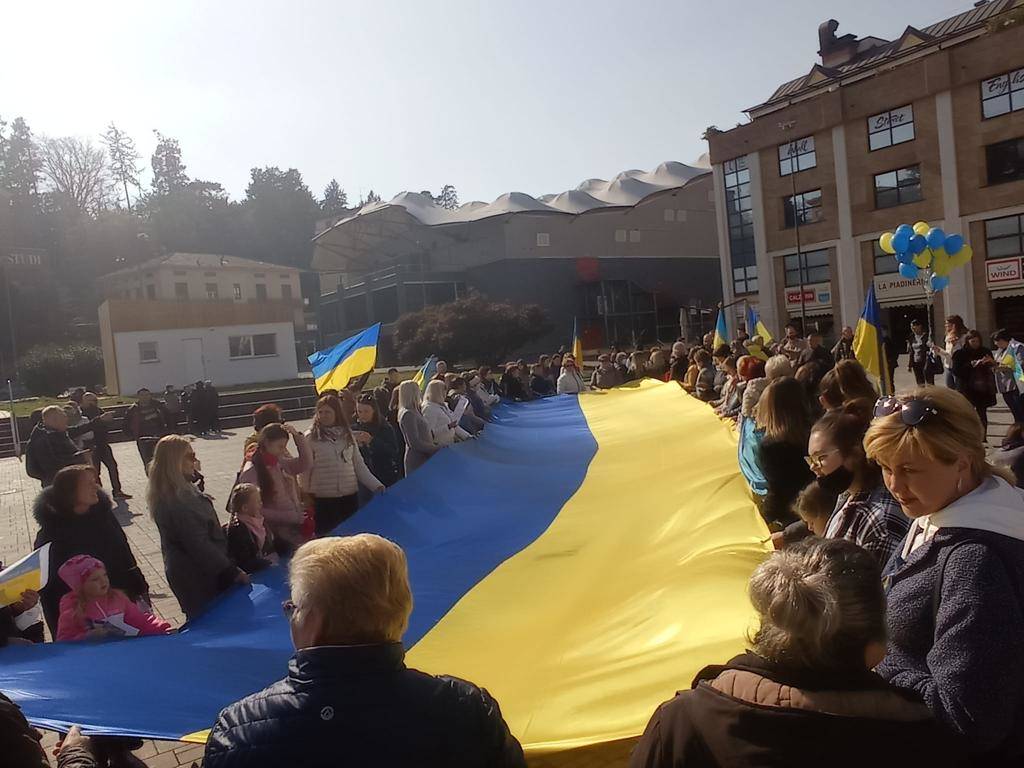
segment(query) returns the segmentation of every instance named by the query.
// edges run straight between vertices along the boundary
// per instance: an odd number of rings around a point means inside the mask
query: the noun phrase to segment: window
[[[802,284],[806,285],[826,282],[830,281],[829,258],[828,251],[824,249],[807,252],[802,252],[798,255],[794,254],[784,256],[785,283],[786,287],[796,287]]]
[[[1019,69],[981,82],[981,99],[983,119],[995,117],[1024,108],[1024,69]]]
[[[158,351],[157,342],[153,341],[138,342],[139,354],[139,359],[140,363],[149,363],[158,362]]]
[[[894,254],[889,254],[882,250],[876,239],[873,243],[874,271],[874,275],[879,275],[897,273],[899,266]]]
[[[868,130],[869,150],[873,151],[909,141],[915,138],[913,113],[911,105],[898,108],[869,117],[867,121]]]
[[[536,233],[536,245],[539,247],[546,247],[550,245],[550,237],[549,233]]]
[[[919,166],[912,166],[880,174],[874,176],[875,200],[876,209],[883,209],[921,200],[922,196],[920,172]]]
[[[215,300],[219,298],[219,294],[218,287],[216,283],[205,283],[205,289],[207,298],[210,299]]]
[[[810,136],[778,146],[778,151],[780,174],[782,176],[816,167],[816,157],[814,137]]]
[[[675,209],[664,209],[664,221],[671,222],[675,221]]]
[[[1024,254],[1024,216],[1016,215],[985,221],[986,259],[993,259]]]
[[[627,241],[627,233],[625,229],[617,229],[615,232],[615,241],[623,243]]]
[[[240,284],[235,283],[233,286],[233,298],[236,300],[242,300],[242,290]]]
[[[175,297],[179,300],[183,300],[188,299],[189,295],[187,283],[182,283],[178,282],[180,283],[175,283]]]
[[[734,294],[738,295],[755,292],[758,288],[753,228],[753,216],[750,192],[750,175],[746,157],[740,157],[723,164],[725,195],[725,202],[729,232],[730,259],[733,270]]]
[[[641,240],[641,233],[639,229],[630,229],[629,232],[629,242],[634,243],[639,243]]]
[[[822,219],[821,196],[821,189],[817,189],[798,194],[794,197],[784,198],[784,210],[785,228],[791,228],[795,226],[794,217],[794,209],[799,224],[804,225],[817,222]]]
[[[1024,138],[1018,138],[986,146],[986,161],[988,184],[995,184],[1024,179]]]
[[[292,289],[292,285],[288,284],[281,284],[281,295],[282,299],[286,300],[290,300],[293,298]]]
[[[260,283],[256,283],[255,288],[256,300],[267,300],[267,285]]]
[[[276,333],[264,334],[229,336],[229,357],[234,358],[269,356],[276,354]]]
[[[676,221],[681,222],[685,222],[687,219],[687,211],[682,209],[676,210]]]
[[[156,298],[156,285],[150,284],[145,286],[146,294],[147,298],[152,300]]]

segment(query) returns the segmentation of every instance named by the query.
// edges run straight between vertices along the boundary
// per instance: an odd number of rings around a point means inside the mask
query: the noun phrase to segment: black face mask
[[[840,464],[840,467],[835,470],[831,473],[817,478],[817,483],[822,489],[828,493],[838,495],[848,490],[853,481],[854,477],[853,472]]]

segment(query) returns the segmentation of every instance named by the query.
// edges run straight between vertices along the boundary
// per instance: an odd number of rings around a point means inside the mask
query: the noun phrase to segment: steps
[[[5,411],[0,411],[0,458],[9,458],[17,455],[14,438],[13,423],[9,413]]]

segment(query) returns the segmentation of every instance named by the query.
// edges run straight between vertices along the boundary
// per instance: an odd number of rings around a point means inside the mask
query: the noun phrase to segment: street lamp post
[[[800,233],[800,222],[796,202],[796,190],[795,177],[796,171],[794,160],[795,141],[789,141],[787,147],[788,157],[790,164],[790,174],[792,195],[791,202],[791,208],[793,215],[798,273],[798,282],[800,294],[801,324],[801,332],[804,336],[808,333],[806,315],[806,303],[804,285],[804,260],[801,252]],[[797,121],[788,121],[777,124],[779,128],[785,132],[794,129]]]

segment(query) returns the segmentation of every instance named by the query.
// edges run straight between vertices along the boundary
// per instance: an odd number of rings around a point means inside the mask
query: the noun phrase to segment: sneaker
[[[118,491],[113,494],[113,498],[116,500],[129,500],[133,498],[133,496],[122,491]]]

